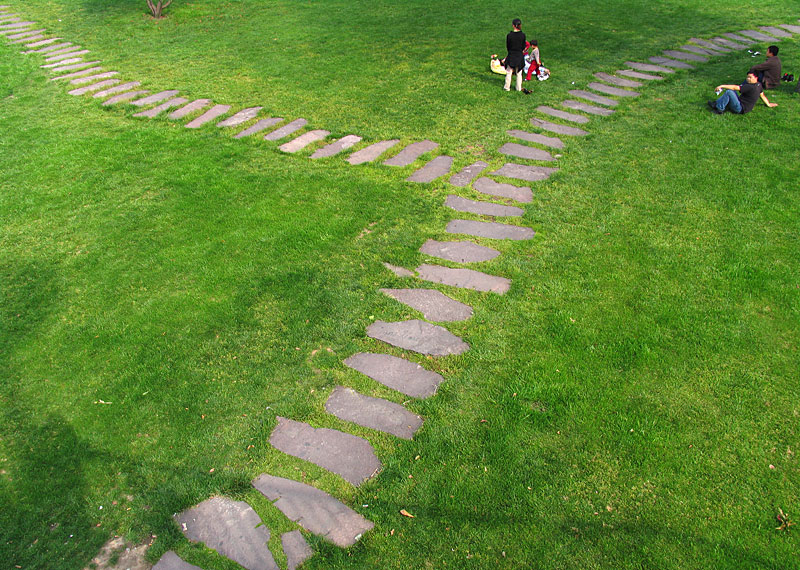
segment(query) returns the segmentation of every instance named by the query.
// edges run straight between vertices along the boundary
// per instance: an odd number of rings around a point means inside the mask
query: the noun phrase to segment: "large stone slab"
[[[73,64],[63,65],[54,68],[50,71],[59,73],[65,71],[81,69],[96,65],[102,62],[98,60],[93,61],[83,62]]]
[[[488,202],[471,200],[455,195],[450,194],[445,201],[445,206],[457,211],[490,216],[522,216],[525,211],[521,208]]]
[[[34,22],[16,22],[10,24],[0,25],[0,34],[6,35],[17,32],[24,28],[28,28],[36,23]]]
[[[643,85],[641,82],[634,81],[629,79],[621,78],[607,73],[601,72],[597,72],[599,73],[594,73],[594,77],[598,79],[607,83],[621,87],[627,87],[632,88],[639,87]]]
[[[40,47],[40,46],[53,44],[62,38],[51,38],[49,39],[45,39],[41,40],[31,43],[26,43],[25,47],[28,48]]]
[[[330,132],[326,130],[313,130],[304,133],[292,140],[280,146],[279,150],[288,153],[296,153],[308,146],[329,136]]]
[[[71,47],[75,45],[70,42],[64,42],[53,45],[48,45],[47,47],[36,49],[32,49],[22,52],[24,54],[31,54],[36,53],[41,54],[45,54],[61,50],[67,48]]]
[[[188,99],[177,97],[150,109],[136,113],[132,116],[136,117],[153,118],[166,111],[172,108],[179,107],[187,103]]]
[[[233,138],[240,139],[258,133],[283,121],[283,118],[269,117],[271,118],[265,118],[258,121],[256,123],[236,134]]]
[[[55,81],[59,80],[66,79],[78,78],[90,75],[102,70],[102,67],[95,67],[81,70],[63,75],[50,78],[51,81]],[[107,77],[110,77],[119,73],[117,72],[107,72],[113,74]]]
[[[419,251],[429,256],[447,260],[459,263],[468,263],[488,261],[500,255],[500,252],[492,248],[479,245],[469,241],[437,241],[429,238],[421,247]]]
[[[732,50],[726,47],[722,47],[722,46],[700,38],[695,38],[693,37],[688,40],[715,53],[730,53]]]
[[[578,128],[554,123],[536,118],[531,118],[530,121],[532,125],[538,128],[563,135],[572,136],[582,136],[589,135],[587,131]]]
[[[616,100],[583,90],[575,89],[577,90],[569,90],[568,93],[573,96],[606,106],[617,106],[619,102]]]
[[[588,85],[589,88],[597,91],[611,95],[625,97],[636,97],[640,95],[638,92],[628,90],[606,85],[601,83],[595,82],[590,82]]]
[[[327,158],[338,154],[352,147],[361,141],[362,137],[355,135],[347,135],[315,151],[310,157],[312,159]]]
[[[720,37],[712,38],[712,41],[735,50],[739,50],[746,49],[748,44],[746,44],[735,42],[727,38]]]
[[[422,313],[424,318],[429,321],[440,322],[462,321],[470,318],[473,312],[470,306],[455,300],[436,290],[430,289],[380,289],[381,292],[410,307]]]
[[[310,532],[320,536],[336,545],[344,548],[351,546],[366,532],[373,528],[374,524],[328,494],[306,484],[262,473],[251,485],[271,501],[288,518]]]
[[[490,222],[456,219],[449,222],[446,228],[446,232],[454,234],[463,234],[493,239],[526,240],[532,239],[535,233],[533,229],[526,227]]]
[[[677,50],[666,50],[662,52],[665,56],[680,60],[687,61],[691,61],[700,63],[704,63],[708,61],[708,58],[699,55]]]
[[[488,167],[488,163],[481,161],[477,161],[463,168],[457,173],[450,177],[449,182],[451,184],[458,187],[465,187],[469,185],[475,177],[481,173],[484,169]]]
[[[780,27],[787,30],[792,33],[795,34],[800,34],[800,25],[782,24],[781,23]]]
[[[755,43],[757,42],[750,38],[739,35],[732,33],[725,33],[721,35],[738,43],[748,45]]]
[[[793,35],[786,31],[776,27],[770,26],[759,26],[759,29],[773,36],[780,38],[791,38]]]
[[[423,422],[422,418],[406,409],[402,406],[384,399],[369,397],[359,393],[349,388],[337,386],[333,391],[325,404],[326,411],[342,420],[394,435],[401,438],[410,440]]]
[[[107,79],[93,84],[68,91],[68,94],[75,96],[78,96],[97,91],[120,83],[120,80],[114,79]]]
[[[143,90],[139,91],[131,91],[113,96],[102,103],[103,106],[109,106],[117,104],[124,102],[130,101],[135,98],[149,93],[149,91]]]
[[[654,81],[663,80],[664,78],[658,75],[657,75],[630,70],[617,70],[616,73],[624,76],[650,81]]]
[[[165,90],[132,102],[133,105],[141,107],[155,104],[174,97],[179,94],[179,90]],[[221,108],[226,106],[217,106]],[[193,126],[188,128],[194,128]]]
[[[91,75],[87,76],[78,77],[70,81],[70,85],[83,85],[96,82],[100,80],[107,79],[114,76],[118,75],[118,72],[110,71]],[[82,71],[78,74],[83,74],[87,71]],[[100,67],[95,69],[101,69]],[[76,75],[74,72],[72,75]]]
[[[550,116],[577,123],[582,124],[588,123],[591,120],[585,116],[567,112],[547,106],[541,105],[536,108],[537,111],[546,114]]]
[[[384,165],[393,166],[406,166],[417,160],[421,155],[434,150],[438,148],[439,144],[428,140],[423,140],[409,145],[402,150],[396,155],[383,162]]]
[[[511,184],[497,182],[486,177],[479,177],[473,184],[473,188],[480,193],[488,195],[509,198],[522,203],[528,203],[532,202],[533,197],[531,188],[526,186],[522,187]]]
[[[244,109],[239,111],[230,117],[217,124],[220,128],[237,126],[256,117],[263,107],[253,107]]]
[[[663,65],[669,67],[679,69],[694,69],[694,66],[684,62],[675,60],[670,58],[666,58],[661,56],[655,56],[647,58],[650,62]]]
[[[342,361],[345,365],[369,377],[385,386],[409,396],[417,398],[426,398],[434,395],[440,383],[445,380],[442,376],[408,360],[385,354],[369,353],[358,353]]]
[[[124,92],[129,91],[140,85],[141,82],[135,81],[122,84],[103,90],[93,94],[93,98],[103,98],[108,97],[115,94]]]
[[[46,29],[40,29],[38,30],[28,30],[14,34],[6,35],[7,39],[12,39],[12,44],[16,44],[32,42],[46,39],[46,37],[43,33]]]
[[[47,61],[52,57],[69,54],[70,53],[76,52],[81,50],[81,46],[77,45],[71,45],[68,47],[63,48],[47,53],[45,61]]]
[[[315,428],[308,424],[277,416],[278,423],[270,437],[270,445],[287,454],[310,462],[339,475],[352,484],[356,486],[375,476],[382,466],[369,442],[362,438],[336,430],[325,428]]]
[[[705,56],[713,56],[718,55],[722,52],[719,52],[710,48],[703,48],[698,46],[692,45],[687,44],[687,45],[680,46],[680,50]]]
[[[231,105],[217,104],[207,111],[198,117],[186,124],[184,128],[196,129],[208,123],[225,114],[230,110]]]
[[[383,262],[383,266],[394,274],[398,277],[411,277],[415,276],[414,272],[413,272],[402,267],[396,266],[391,264],[387,262]]]
[[[491,292],[502,295],[510,288],[511,281],[506,278],[491,275],[473,270],[460,268],[452,268],[423,264],[416,268],[420,279],[452,286],[485,292]]]
[[[671,69],[668,67],[652,64],[637,62],[630,61],[626,61],[624,64],[634,70],[646,72],[665,73],[671,74],[675,73],[674,69]]]
[[[356,165],[376,160],[381,155],[394,146],[399,143],[399,139],[391,139],[377,142],[355,152],[348,158],[348,162],[352,165]]]
[[[602,116],[611,116],[615,111],[613,110],[588,104],[580,101],[568,100],[561,101],[562,106],[592,114]]]
[[[442,356],[462,354],[471,348],[467,343],[441,326],[435,325],[419,320],[414,319],[395,322],[376,321],[367,328],[367,336],[399,348],[433,356]]]
[[[536,181],[545,180],[552,174],[558,171],[557,168],[537,166],[523,165],[512,163],[506,163],[499,169],[493,172],[494,175],[517,179],[531,182]]]
[[[772,42],[776,41],[776,38],[772,36],[756,30],[742,30],[738,32],[741,35],[757,41],[758,42]]]
[[[197,99],[175,111],[167,117],[172,120],[178,120],[207,106],[211,103],[211,99]]]
[[[281,139],[286,137],[301,129],[307,125],[308,121],[303,118],[298,118],[271,132],[264,136],[264,140],[273,141]]]
[[[46,69],[50,69],[59,68],[64,65],[77,64],[75,63],[83,62],[83,59],[80,57],[75,57],[73,58],[69,58],[58,62],[41,65],[40,64],[40,68]]]
[[[518,158],[530,160],[549,161],[555,161],[555,159],[549,152],[533,147],[517,143],[506,143],[497,150],[501,154]]]
[[[564,143],[561,139],[540,134],[541,133],[533,133],[521,130],[509,130],[505,132],[510,136],[523,140],[539,144],[553,148],[562,149],[564,148]]]
[[[410,182],[425,183],[429,183],[436,179],[449,173],[452,167],[453,161],[452,157],[442,155],[434,158],[412,174],[406,180]]]
[[[262,522],[260,518],[246,502],[233,500],[223,497],[213,497],[188,510],[176,515],[176,519],[183,532],[189,540],[203,543],[220,554],[236,562],[248,570],[280,570],[267,546],[270,536],[269,530]]]
[[[307,543],[299,529],[281,534],[281,541],[283,552],[287,559],[287,570],[296,570],[302,563],[313,555],[313,551]]]
[[[58,55],[52,55],[46,58],[45,61],[47,63],[59,62],[65,60],[90,53],[90,50],[74,50],[67,53],[63,53]]]
[[[202,568],[188,563],[184,561],[173,551],[167,551],[159,560],[153,568],[152,570],[203,570]]]

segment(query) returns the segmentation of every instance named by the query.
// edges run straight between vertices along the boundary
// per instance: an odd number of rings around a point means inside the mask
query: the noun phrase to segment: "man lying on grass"
[[[770,103],[766,96],[764,95],[762,86],[759,84],[757,75],[753,72],[748,72],[745,83],[741,85],[719,85],[716,89],[717,94],[724,90],[717,100],[709,100],[708,104],[712,111],[717,114],[721,114],[728,110],[734,113],[743,114],[750,112],[754,107],[759,98],[769,107],[776,107],[777,103]]]

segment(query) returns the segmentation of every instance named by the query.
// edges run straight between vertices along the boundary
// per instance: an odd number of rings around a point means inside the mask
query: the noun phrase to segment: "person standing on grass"
[[[521,30],[521,20],[517,18],[512,21],[513,30],[507,34],[506,42],[507,48],[507,55],[503,63],[506,70],[506,78],[504,88],[505,91],[510,91],[512,75],[516,73],[516,91],[522,91],[522,75],[525,63],[523,52],[526,47],[526,36]]]
[[[717,93],[724,90],[717,100],[709,100],[708,104],[712,111],[717,114],[722,114],[727,110],[739,114],[744,114],[750,112],[754,107],[759,98],[769,107],[777,107],[777,103],[770,103],[766,96],[764,95],[762,86],[758,81],[758,77],[755,72],[750,71],[747,75],[746,82],[741,85],[719,85],[716,89]]]
[[[759,81],[764,89],[772,89],[779,86],[781,78],[782,65],[780,59],[777,57],[779,48],[773,45],[768,47],[767,52],[767,58],[765,62],[754,66],[750,68],[749,72],[756,72]]]

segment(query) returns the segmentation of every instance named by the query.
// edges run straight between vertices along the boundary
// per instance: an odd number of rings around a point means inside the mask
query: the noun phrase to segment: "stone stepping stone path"
[[[414,433],[420,428],[424,420],[400,405],[383,399],[366,396],[346,387],[337,386],[331,394],[325,404],[326,411],[342,420],[409,440],[413,438]]]
[[[422,313],[424,318],[429,321],[440,322],[450,322],[467,320],[472,316],[473,312],[470,306],[455,300],[436,290],[430,289],[379,289],[382,293]]]
[[[476,176],[489,166],[485,161],[477,161],[465,167],[455,174],[449,179],[449,184],[459,187],[465,187],[469,185]]]
[[[201,568],[183,561],[174,551],[167,551],[155,565],[152,570],[204,570]]]
[[[283,118],[276,118],[275,117],[262,119],[260,120],[253,125],[236,134],[233,138],[238,139],[253,135],[269,128],[283,121]]]
[[[81,46],[76,45],[73,45],[47,53],[47,59],[44,61],[48,61],[49,58],[54,57],[59,55],[63,55],[75,52],[81,50]]]
[[[313,143],[317,142],[324,139],[330,135],[330,132],[326,130],[313,130],[304,133],[296,138],[280,146],[279,150],[288,153],[296,153]]]
[[[563,111],[547,106],[538,106],[536,109],[537,111],[548,115],[554,117],[573,122],[581,124],[587,124],[590,120],[588,117]]]
[[[165,111],[173,108],[181,106],[187,103],[189,99],[178,97],[165,102],[151,109],[140,112],[133,115],[135,117],[153,118]]]
[[[456,219],[449,222],[446,228],[446,232],[454,234],[463,234],[492,239],[526,240],[533,239],[535,232],[531,228],[498,223],[496,222],[487,222],[470,220]]]
[[[594,74],[594,77],[598,79],[607,83],[621,87],[628,87],[633,88],[642,86],[643,84],[639,82],[628,79],[617,77],[616,76],[601,72]]]
[[[49,38],[51,39],[46,39],[34,42],[35,43],[26,44],[25,48],[30,48],[37,47],[45,45],[49,45],[56,42],[62,38]]]
[[[416,275],[412,272],[402,267],[397,266],[384,262],[383,266],[399,277],[412,277]]]
[[[79,88],[68,91],[68,94],[75,96],[80,96],[89,93],[97,91],[120,83],[120,80],[114,79],[107,79],[94,84]]]
[[[525,211],[521,208],[488,202],[471,200],[455,195],[449,194],[445,202],[445,206],[454,210],[461,212],[467,212],[481,215],[502,217],[507,216],[522,216]]]
[[[73,44],[70,42],[64,42],[54,45],[48,45],[47,47],[36,49],[32,49],[22,52],[24,54],[47,54],[58,51],[62,49],[73,47]]]
[[[537,133],[533,133],[521,130],[510,130],[505,133],[511,136],[529,142],[531,142],[552,148],[561,149],[565,148],[562,140],[556,137],[551,137]]]
[[[11,43],[15,44],[24,43],[35,41],[42,40],[46,38],[46,36],[40,34],[47,30],[42,29],[40,30],[27,31],[15,34],[5,36],[9,39],[14,39]]]
[[[410,182],[423,183],[428,183],[449,173],[452,167],[453,162],[453,158],[449,156],[437,156],[411,175],[406,180]]]
[[[572,136],[584,136],[588,135],[588,132],[578,128],[558,124],[536,118],[532,118],[530,121],[532,125],[541,129],[563,135]]]
[[[658,56],[648,57],[648,61],[656,64],[660,64],[669,67],[679,69],[688,69],[686,70],[694,69],[694,66],[684,62],[664,57]]]
[[[191,121],[185,125],[185,128],[192,129],[196,129],[208,123],[225,114],[230,110],[231,105],[217,104],[200,116]]]
[[[577,90],[569,90],[568,93],[573,96],[606,106],[617,106],[619,102],[616,100],[583,90],[575,89]]]
[[[643,80],[652,81],[663,80],[664,78],[660,76],[631,70],[618,70],[617,73],[625,76]]]
[[[35,24],[35,22],[18,22],[4,25],[0,25],[0,33],[5,35],[13,33],[20,30],[31,26]]]
[[[421,155],[434,150],[438,148],[439,144],[428,140],[424,140],[409,145],[402,150],[396,155],[383,162],[384,165],[391,166],[406,166],[417,160]]]
[[[702,47],[691,45],[685,45],[680,47],[681,50],[693,53],[700,55],[717,56],[732,51],[725,48],[720,48]],[[726,52],[720,51],[722,49],[726,49]]]
[[[299,118],[271,132],[264,136],[264,140],[273,141],[284,138],[294,133],[307,125],[307,119]]]
[[[590,82],[588,85],[589,88],[597,91],[611,95],[625,97],[636,97],[640,95],[638,92],[631,91],[611,86],[596,82]]]
[[[355,135],[347,135],[317,150],[309,158],[314,159],[325,158],[334,156],[358,144],[362,139],[362,137]]]
[[[106,72],[92,75],[88,76],[79,77],[70,81],[70,85],[84,85],[90,83],[97,82],[98,80],[107,79],[114,76],[118,75],[118,72],[111,71],[113,72]],[[73,73],[67,76],[62,77],[69,77],[86,73],[86,70],[81,72]],[[97,70],[102,69],[100,68],[96,68]]]
[[[395,322],[376,321],[367,328],[367,336],[399,348],[427,355],[436,356],[459,355],[470,349],[469,345],[443,327],[415,319]]]
[[[700,63],[704,63],[708,62],[708,58],[695,54],[674,50],[666,50],[662,52],[664,56],[670,57],[676,59],[686,61],[692,61]]]
[[[422,264],[417,269],[419,278],[431,282],[484,292],[491,292],[502,295],[510,289],[511,280],[504,278],[483,273],[478,271],[462,268],[451,268],[426,264]]]
[[[376,160],[381,155],[400,142],[399,139],[394,139],[377,142],[360,150],[355,152],[348,158],[348,162],[352,165],[357,165]]]
[[[800,26],[796,25],[780,25],[780,27],[785,29],[791,32],[796,34],[800,34]]]
[[[740,50],[747,49],[747,44],[735,42],[729,39],[720,37],[712,38],[712,41],[735,50]]]
[[[256,117],[263,107],[253,107],[244,109],[217,124],[217,127],[223,128],[236,126],[253,119]]]
[[[759,26],[759,29],[778,38],[791,38],[793,35],[779,28],[770,26]]]
[[[698,38],[689,38],[689,41],[699,45],[713,51],[720,53],[730,53],[732,50],[726,47],[723,47],[709,41]]]
[[[54,55],[49,57],[44,60],[48,63],[56,62],[64,60],[82,55],[89,53],[89,50],[77,50],[75,51],[71,51],[58,55]]]
[[[202,109],[211,104],[211,99],[198,99],[171,113],[168,118],[172,120],[179,120],[190,114]]]
[[[560,103],[562,106],[573,109],[600,116],[610,116],[615,112],[614,110],[601,107],[594,106],[583,102],[571,100],[566,100]]]
[[[302,535],[299,530],[294,530],[281,535],[281,542],[282,548],[287,559],[287,570],[294,570],[313,555],[313,552]]]
[[[179,90],[165,90],[132,102],[131,104],[140,107],[151,105],[155,103],[158,103],[171,98],[179,94]],[[211,113],[212,109],[209,113]],[[197,119],[203,118],[201,117]]]
[[[642,63],[638,62],[626,61],[625,65],[635,70],[647,72],[666,73],[672,74],[676,71],[667,67],[662,66],[653,64]]]
[[[354,486],[359,486],[365,481],[375,476],[382,466],[369,442],[362,438],[336,430],[325,428],[315,428],[306,423],[277,416],[278,423],[271,435],[269,441],[272,446],[287,454],[310,462],[322,468],[339,475]]]
[[[501,154],[518,158],[530,160],[547,161],[555,161],[555,159],[549,152],[533,147],[517,143],[506,143],[497,150]]]
[[[112,87],[99,92],[93,94],[93,98],[101,98],[108,97],[115,94],[131,90],[140,85],[140,82],[134,81]]]
[[[101,104],[104,106],[110,106],[135,99],[137,97],[148,94],[150,92],[145,90],[139,91],[131,91],[114,96],[108,99]]]
[[[737,33],[759,42],[771,42],[776,41],[776,38],[770,35],[754,30],[742,30]]]
[[[405,359],[385,354],[371,353],[358,353],[342,361],[344,365],[361,373],[387,387],[411,397],[424,399],[434,395],[438,387],[444,380],[442,376],[434,372],[430,371],[415,363]]]
[[[61,71],[59,66],[73,64],[83,62],[82,58],[78,57],[74,58],[65,59],[59,62],[41,65],[40,68],[47,69],[53,69],[56,71]],[[54,69],[55,68],[59,68],[59,69]]]
[[[67,65],[61,66],[56,67],[51,70],[54,72],[59,72],[68,71],[81,69],[102,63],[98,60],[94,61],[84,62]]]
[[[473,189],[480,193],[497,197],[508,198],[521,203],[530,203],[533,199],[533,194],[531,188],[526,186],[524,187],[506,183],[500,183],[486,177],[480,177],[472,185]]]
[[[492,175],[522,180],[530,182],[544,180],[550,177],[550,175],[558,171],[557,168],[537,166],[523,165],[512,163],[507,163],[499,169],[491,173]]]
[[[500,252],[494,249],[476,244],[470,241],[440,241],[429,239],[420,247],[419,251],[429,256],[459,263],[470,263],[488,261],[495,258],[500,255]]]
[[[374,524],[328,494],[311,486],[296,481],[263,474],[252,482],[252,486],[272,502],[288,518],[310,532],[317,535],[342,548],[350,547],[365,533],[373,528]]]
[[[232,560],[249,570],[280,570],[267,546],[270,536],[270,532],[253,509],[246,502],[233,500],[223,497],[213,497],[188,510],[175,516],[183,533],[190,540],[203,543],[209,548],[216,550],[219,554]]]

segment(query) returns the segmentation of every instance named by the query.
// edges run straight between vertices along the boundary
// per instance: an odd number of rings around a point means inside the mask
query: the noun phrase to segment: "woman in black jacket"
[[[522,74],[525,62],[523,52],[526,46],[526,39],[525,35],[521,30],[521,21],[515,18],[512,22],[513,30],[509,32],[506,39],[507,51],[507,55],[504,61],[504,65],[506,70],[506,77],[504,90],[510,91],[512,75],[515,73],[517,77],[516,86],[516,91],[522,91]]]

